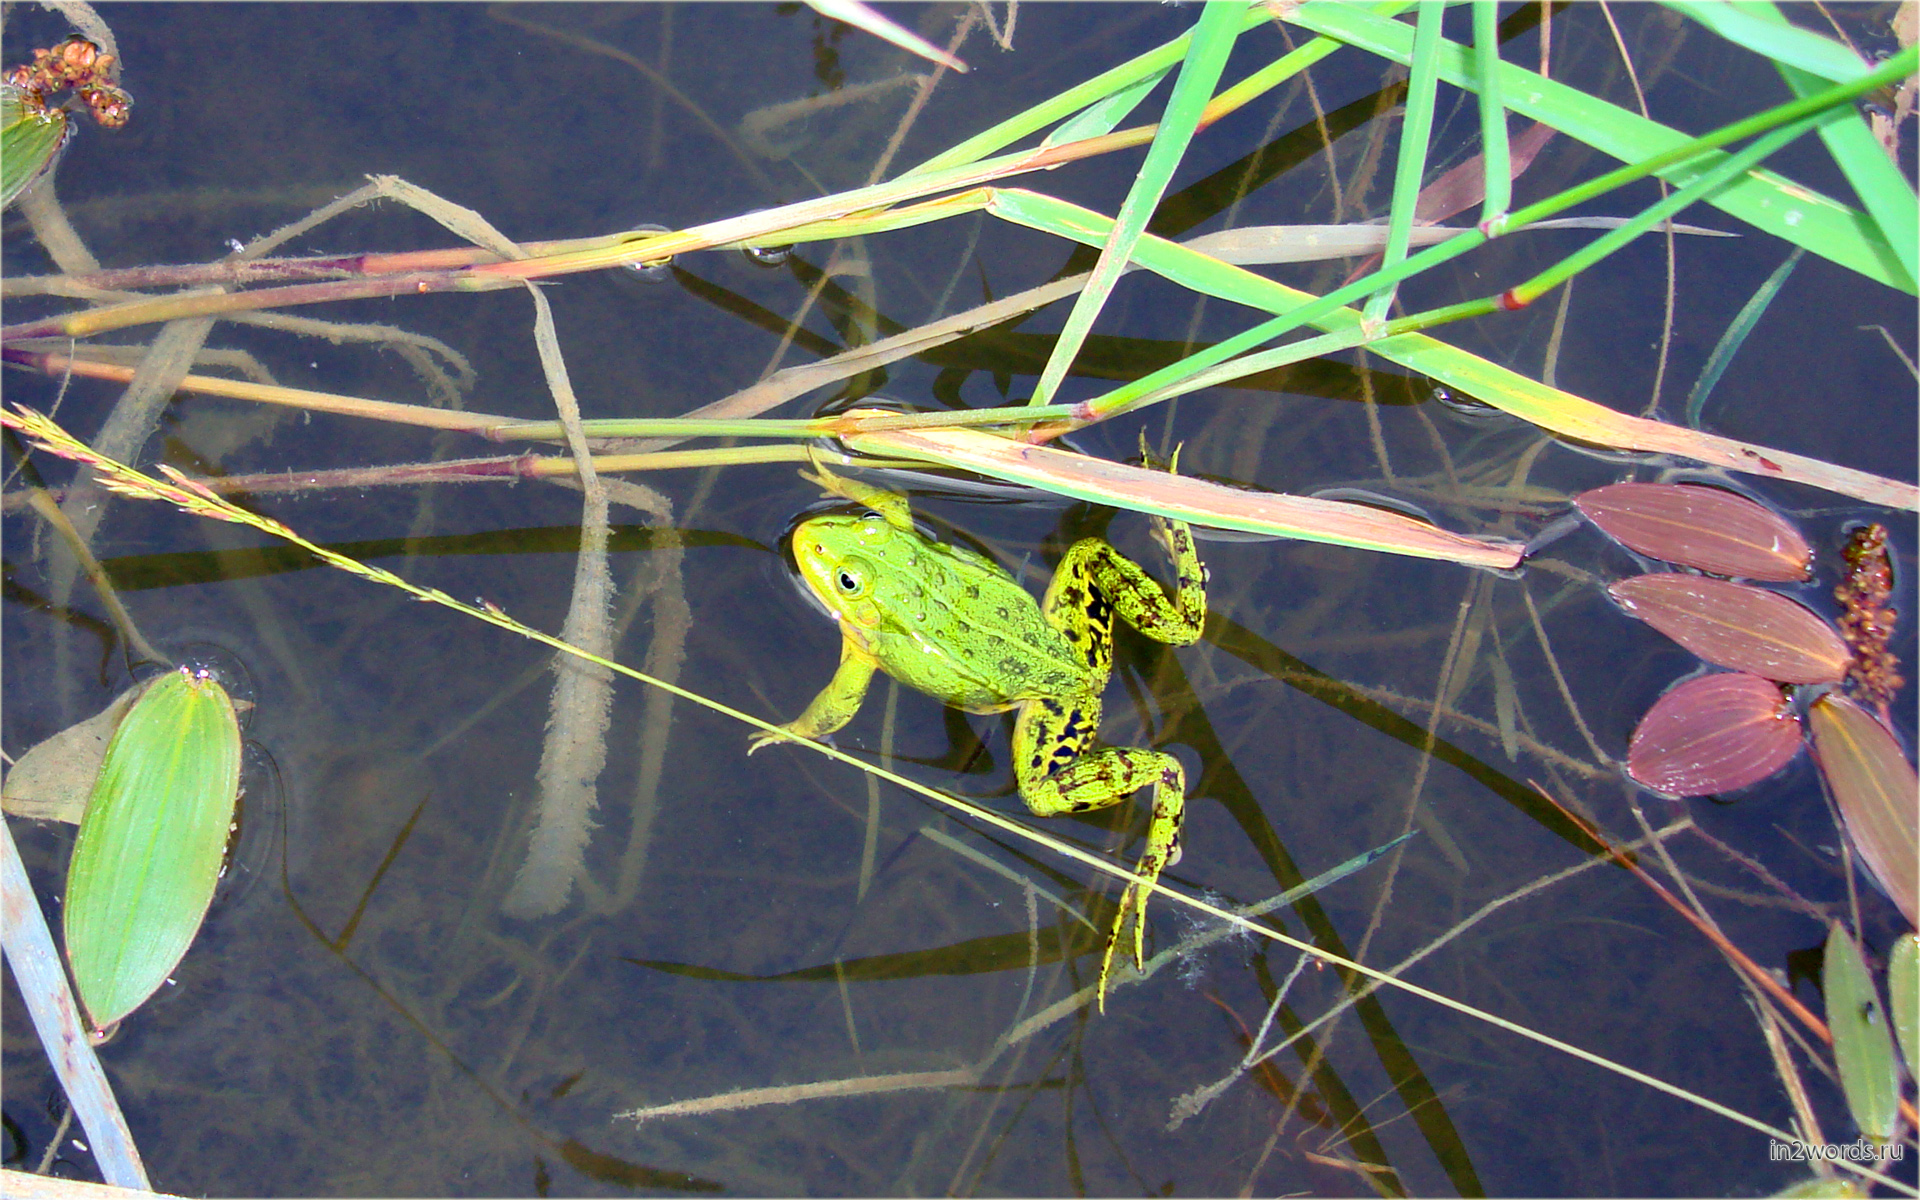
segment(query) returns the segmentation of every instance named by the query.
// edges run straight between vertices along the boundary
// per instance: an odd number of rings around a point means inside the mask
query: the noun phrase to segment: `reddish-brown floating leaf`
[[[1920,833],[1920,780],[1892,734],[1867,711],[1839,694],[1830,694],[1812,704],[1810,711],[1816,761],[1832,792],[1845,824],[1862,861],[1911,923],[1916,923],[1916,891],[1920,889]]]
[[[1766,581],[1799,581],[1809,577],[1810,548],[1793,524],[1755,502],[1737,494],[1708,486],[1626,482],[1590,490],[1575,497],[1575,505],[1602,530],[1637,552],[1666,561],[1716,573]]]
[[[1696,796],[1735,790],[1768,777],[1792,759],[1803,741],[1800,721],[1787,706],[1778,685],[1747,673],[1717,673],[1689,680],[1664,694],[1641,720],[1632,737],[1627,764],[1630,776],[1645,786],[1674,795]]]
[[[1797,683],[1835,682],[1843,677],[1851,657],[1847,646],[1827,623],[1802,605],[1776,593],[1732,582],[1684,574],[1649,574],[1627,578],[1608,589],[1629,614],[1644,620],[1706,661],[1780,682]]]

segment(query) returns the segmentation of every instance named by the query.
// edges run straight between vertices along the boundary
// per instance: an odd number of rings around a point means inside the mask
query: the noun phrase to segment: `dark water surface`
[[[155,505],[115,501],[95,542],[146,636],[175,656],[219,651],[245,665],[259,699],[249,735],[280,781],[259,786],[238,872],[181,969],[101,1053],[158,1189],[192,1195],[903,1194],[1765,1194],[1800,1177],[1746,1127],[1426,1001],[1387,990],[1169,1129],[1173,1102],[1232,1073],[1295,953],[1235,936],[994,1053],[1007,1030],[1091,981],[1114,887],[1078,866],[792,746],[747,757],[740,724],[618,684],[585,895],[548,919],[501,914],[527,845],[551,676],[536,645]],[[1180,754],[1191,777],[1185,856],[1166,882],[1232,904],[1251,903],[1415,829],[1405,851],[1276,916],[1282,929],[1385,967],[1414,954],[1486,904],[1583,859],[1527,801],[1535,781],[1623,840],[1682,815],[1779,878],[1794,900],[1692,833],[1671,844],[1729,937],[1768,969],[1797,970],[1848,899],[1832,822],[1807,759],[1737,796],[1682,805],[1640,792],[1588,746],[1555,681],[1528,600],[1599,752],[1617,761],[1638,716],[1696,660],[1611,606],[1603,585],[1645,566],[1584,525],[1513,577],[1300,542],[1203,541],[1214,621],[1200,645],[1173,653],[1124,635],[1103,736]],[[381,174],[405,178],[526,241],[695,224],[863,183],[911,97],[898,83],[797,120],[773,106],[922,70],[916,60],[795,6],[106,5],[138,107],[123,132],[82,131],[56,181],[73,226],[106,267],[210,261]],[[1467,532],[1528,540],[1566,512],[1571,493],[1668,466],[1549,442],[1519,420],[1455,404],[1381,360],[1348,361],[1185,399],[1078,435],[1081,450],[1124,459],[1145,430],[1191,473],[1268,490],[1364,489]],[[1499,909],[1407,972],[1409,980],[1784,1126],[1792,1117],[1737,977],[1702,938],[1623,870],[1600,866]],[[776,721],[793,717],[833,671],[836,633],[791,588],[778,541],[818,492],[786,464],[651,474],[685,549],[615,509],[620,659],[638,666],[684,629],[682,686]],[[586,416],[677,416],[760,378],[831,251],[818,244],[771,268],[729,251],[685,256],[665,284],[590,273],[545,288]],[[1809,254],[1707,403],[1713,431],[1912,481],[1915,382],[1874,325],[1914,354],[1914,302]],[[571,587],[578,493],[530,483],[259,494],[250,506],[410,578],[557,632]],[[362,300],[286,311],[297,318],[400,330],[412,338],[219,323],[209,339],[294,387],[425,404],[430,337],[472,364],[466,408],[538,418],[552,413],[520,292]],[[1395,142],[1363,124],[1334,144],[1338,204],[1304,90],[1284,87],[1201,136],[1173,185],[1193,227],[1358,219],[1385,212]],[[805,337],[845,346],[879,313],[883,335],[1053,278],[1072,248],[972,215],[842,246]],[[976,33],[893,160],[895,171],[1187,28],[1195,7],[1022,5],[1011,53]],[[84,584],[55,612],[42,531],[7,520],[3,748],[14,757],[127,686],[127,659]],[[478,439],[180,395],[140,459],[213,474],[308,470],[499,453]],[[1554,357],[1557,385],[1626,412],[1655,399],[1666,251],[1648,238],[1577,280]],[[1699,132],[1785,96],[1770,67],[1649,5],[1617,10],[1655,118]],[[1685,218],[1748,237],[1683,240],[1662,411],[1676,415],[1724,328],[1789,248],[1704,208]],[[1123,283],[1064,399],[1093,397],[1182,345],[1238,331],[1246,315],[1140,276]],[[922,408],[1026,396],[1064,307],[893,368],[864,387]],[[899,770],[1016,815],[1004,717],[962,717],[903,692],[890,737]],[[946,491],[916,505],[1035,579],[1109,514],[1040,497],[993,505]],[[1865,518],[1891,527],[1902,612],[1912,612],[1913,518],[1805,487],[1726,479],[1797,521],[1820,552],[1816,580],[1791,594],[1829,616],[1839,540]],[[4,1034],[9,1166],[36,1167],[58,1123],[58,1093],[8,977]],[[631,1122],[617,1111],[744,1090],[985,1064],[976,1083]],[[1593,235],[1551,232],[1504,242],[1408,289],[1418,308],[1491,292],[1528,276]],[[385,202],[302,235],[293,253],[400,251],[456,244],[429,219]],[[1556,18],[1555,75],[1630,106],[1633,96],[1597,6]],[[1560,294],[1527,311],[1438,331],[1443,338],[1539,378]],[[1014,182],[1111,212],[1140,160],[1138,150]],[[1346,51],[1314,70],[1319,105],[1387,108],[1378,62]],[[1135,804],[1045,830],[1131,863],[1145,820]],[[1194,185],[1270,142],[1301,160],[1240,201]],[[1294,982],[1272,1036],[1326,1014],[1348,990],[1335,971],[1308,967]],[[51,914],[72,829],[12,822]],[[1516,190],[1536,199],[1611,165],[1560,138]],[[1473,152],[1475,111],[1444,91],[1435,171]],[[77,380],[58,411],[83,436],[97,432],[119,389]],[[877,758],[890,705],[883,679],[838,744]],[[1824,151],[1802,143],[1776,165],[1808,186],[1848,195]],[[66,32],[37,10],[7,27],[8,64]],[[20,219],[7,216],[8,278],[51,269]],[[892,5],[894,18],[944,42],[960,7]],[[1869,947],[1884,950],[1899,915],[1862,884]],[[1164,898],[1150,912],[1161,949],[1200,927]],[[1829,1136],[1853,1136],[1832,1084],[1807,1074]],[[1280,33],[1248,33],[1228,80],[1280,53]],[[6,398],[49,408],[56,385],[10,369]],[[1142,519],[1120,514],[1110,536],[1154,566]],[[1279,272],[1323,292],[1350,267]],[[1506,57],[1533,65],[1538,35],[1519,33]],[[1453,760],[1413,746],[1430,720]],[[59,308],[22,297],[8,322]],[[1586,210],[1624,214],[1639,191]]]

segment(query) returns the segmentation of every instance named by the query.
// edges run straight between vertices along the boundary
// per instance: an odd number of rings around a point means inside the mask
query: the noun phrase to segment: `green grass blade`
[[[1887,1141],[1898,1122],[1900,1088],[1887,1016],[1858,945],[1837,921],[1831,927],[1825,947],[1822,978],[1827,1020],[1832,1034],[1835,1059],[1850,1111],[1861,1132],[1878,1143]]]
[[[1193,34],[1185,34],[1113,68],[997,124],[899,175],[904,179],[971,163],[990,155],[1047,126],[1066,119],[1100,101],[1170,69],[1186,57]],[[1250,7],[1238,16],[1237,31],[1250,29],[1269,20],[1262,10]]]
[[[1744,305],[1719,340],[1689,395],[1685,406],[1684,421],[1689,428],[1699,428],[1705,405],[1712,391],[1780,290],[1805,252],[1797,246]]]
[[[1676,178],[1684,186],[1694,184],[1705,171],[1729,160],[1727,155],[1710,153],[1722,145],[1797,122],[1835,106],[1882,81],[1900,78],[1920,59],[1920,52],[1911,46],[1864,78],[1808,98],[1786,102],[1694,139],[1673,144],[1644,160],[1630,163],[1511,214],[1508,225],[1514,229],[1673,166],[1703,164],[1698,170],[1682,169]],[[1398,264],[1390,265],[1321,297],[1305,299],[1295,305],[1268,308],[1283,314],[1091,401],[1092,410],[1108,416],[1147,395],[1309,324],[1322,325],[1347,303],[1483,245],[1489,236],[1478,229],[1465,231]],[[1090,244],[1102,244],[1109,221],[1099,214],[1019,189],[995,189],[988,206],[990,212]],[[1253,294],[1306,296],[1290,290],[1272,291],[1271,282],[1242,271],[1241,284]],[[1232,270],[1215,259],[1203,270]],[[1477,301],[1457,316],[1485,307]],[[1734,188],[1755,177],[1750,170]],[[1732,188],[1723,188],[1708,195],[1723,195]]]
[[[926,59],[963,73],[968,70],[965,63],[909,31],[857,0],[806,0],[807,5],[825,17],[851,25],[871,35]]]
[[[1818,125],[1819,118],[1808,117],[1767,132],[1733,154],[1720,157],[1711,166],[1646,209],[1529,280],[1510,289],[1504,294],[1508,307],[1519,308],[1531,303],[1549,290],[1605,258],[1692,204],[1709,199],[1714,193]]]
[[[77,991],[96,1029],[118,1021],[140,1005],[178,964],[197,932],[214,893],[238,791],[240,739],[232,703],[218,682],[175,670],[156,680],[135,704],[114,735],[83,818],[70,861],[64,919],[66,948]]]
[[[1086,287],[1079,295],[1029,401],[1036,406],[1048,403],[1070,367],[1092,325],[1130,260],[1131,250],[1160,201],[1197,128],[1204,108],[1212,97],[1237,36],[1246,9],[1235,0],[1208,0],[1192,35],[1189,53],[1182,65],[1156,135],[1120,209]]]
[[[1900,267],[1898,257],[1868,215],[1769,171],[1759,169],[1715,196],[1710,203],[1750,224],[1877,281],[1910,292],[1916,289]],[[1690,141],[1687,135],[1514,64],[1501,64],[1503,90],[1513,111],[1551,126],[1627,163],[1645,160]],[[1359,7],[1322,0],[1311,0],[1289,15],[1288,21],[1405,64],[1411,57],[1413,30],[1403,23],[1381,18]],[[1440,48],[1440,76],[1446,82],[1471,91],[1476,77],[1471,49],[1445,41]],[[1716,158],[1709,153],[1696,161],[1662,168],[1657,173],[1675,183],[1687,183]]]
[[[1841,42],[1788,24],[1785,17],[1771,4],[1744,3],[1738,5],[1721,0],[1665,0],[1665,7],[1684,14],[1721,37],[1784,66],[1789,66],[1811,73],[1828,82],[1840,82],[1859,77],[1871,67]]]
[[[1502,99],[1498,28],[1498,8],[1496,0],[1473,0],[1474,41],[1485,182],[1481,221],[1483,225],[1505,212],[1510,203],[1512,174],[1507,133],[1506,109]]]
[[[1799,481],[1880,504],[1912,509],[1920,506],[1920,488],[1783,451],[1761,448],[1625,414],[1540,382],[1419,333],[1401,332],[1397,321],[1388,325],[1389,336],[1365,343],[1370,351],[1564,437],[1622,448],[1676,454],[1754,474]],[[1362,322],[1362,314],[1341,305],[1325,306],[1328,297],[1317,297],[1149,234],[1136,243],[1134,258],[1141,266],[1189,288],[1263,310],[1284,312],[1288,315],[1224,341],[1083,404],[1086,415],[1111,416],[1265,342],[1264,330],[1298,315],[1335,335],[1351,331]],[[1057,199],[1015,189],[997,189],[988,212],[1094,246],[1104,239],[1108,218]],[[1352,298],[1369,290],[1365,279],[1328,295]],[[1439,251],[1467,237],[1484,243],[1484,236],[1472,231],[1434,248]],[[1418,264],[1425,254],[1407,261]]]
[[[1920,278],[1920,199],[1895,162],[1888,156],[1856,108],[1849,106],[1835,111],[1819,128],[1821,137],[1867,212],[1871,215],[1908,277],[1908,290],[1914,290],[1913,281]],[[1825,74],[1777,58],[1776,63],[1786,84],[1797,97],[1809,96],[1826,86]],[[1770,5],[1755,5],[1750,18],[1764,28],[1784,28],[1785,17]],[[1832,45],[1852,63],[1855,78],[1869,69],[1846,48],[1816,37],[1819,42]],[[1809,37],[1815,36],[1793,28],[1792,33]]]
[[[1342,43],[1332,38],[1316,37],[1263,67],[1240,82],[1220,92],[1211,107],[1217,114],[1235,110],[1342,48]],[[1371,11],[1390,17],[1410,6],[1413,0],[1379,0],[1371,6]]]
[[[902,179],[971,163],[990,155],[1049,125],[1063,121],[1107,97],[1136,85],[1140,80],[1161,74],[1184,59],[1191,35],[1182,35],[999,123],[900,175]],[[1217,96],[1216,107],[1225,110],[1239,107],[1342,47],[1336,39],[1320,37],[1306,43]],[[1262,6],[1251,5],[1238,26],[1243,33],[1272,19]],[[1371,10],[1390,15],[1408,7],[1412,0],[1378,0]],[[1058,143],[1070,140],[1056,134],[1050,141]]]
[[[1382,264],[1391,267],[1405,260],[1424,174],[1432,128],[1437,86],[1437,54],[1445,7],[1444,0],[1419,0],[1409,82],[1391,203],[1388,239],[1382,255]],[[1383,319],[1392,303],[1398,286],[1390,282],[1368,299],[1364,311],[1369,322]]]
[[[1060,144],[1098,136],[1111,131],[1134,110],[1169,71],[1170,67],[1151,74],[1088,107],[1059,126],[1042,141],[1043,146]]]

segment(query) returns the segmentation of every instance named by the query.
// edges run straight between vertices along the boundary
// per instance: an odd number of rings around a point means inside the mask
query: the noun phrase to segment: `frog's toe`
[[[1143,466],[1150,470],[1164,470],[1172,474],[1178,474],[1178,460],[1184,443],[1177,444],[1169,458],[1163,461],[1150,449],[1145,431],[1142,429],[1140,436],[1140,453]]]
[[[1115,958],[1130,923],[1133,931],[1131,956],[1135,972],[1143,977],[1145,972],[1144,950],[1146,889],[1137,880],[1129,885],[1121,897],[1118,914],[1106,938],[1097,985],[1096,999],[1099,1010],[1104,1014],[1104,1000],[1112,975]]]

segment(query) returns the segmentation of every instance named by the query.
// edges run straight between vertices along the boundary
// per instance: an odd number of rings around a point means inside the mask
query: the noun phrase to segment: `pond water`
[[[552,675],[540,646],[320,565],[251,531],[116,500],[93,543],[143,633],[168,656],[239,662],[254,690],[252,784],[237,865],[188,959],[101,1053],[158,1190],[200,1195],[841,1194],[1767,1194],[1801,1177],[1750,1128],[1460,1013],[1391,989],[1372,995],[1175,1125],[1175,1102],[1232,1074],[1297,954],[1227,932],[1107,999],[1010,1032],[1093,982],[1116,881],[797,747],[745,754],[745,726],[619,681],[583,883],[553,916],[502,912],[527,851]],[[1850,898],[1833,822],[1807,757],[1738,795],[1678,803],[1632,787],[1618,764],[1639,714],[1698,661],[1609,602],[1604,584],[1648,565],[1581,524],[1510,576],[1332,546],[1205,536],[1211,622],[1200,644],[1175,651],[1122,634],[1103,739],[1170,749],[1190,775],[1184,857],[1164,882],[1229,906],[1255,902],[1414,831],[1403,848],[1270,919],[1288,934],[1385,968],[1448,936],[1406,979],[1784,1127],[1793,1119],[1740,981],[1710,944],[1623,869],[1598,865],[1462,921],[1587,857],[1532,792],[1535,783],[1621,840],[1690,816],[1666,845],[1733,942],[1816,1001],[1807,963]],[[137,107],[124,131],[82,130],[56,180],[70,222],[104,267],[211,261],[380,175],[404,178],[524,241],[698,224],[865,183],[928,67],[800,6],[105,5]],[[1901,612],[1913,612],[1914,518],[1822,491],[1566,444],[1374,357],[1344,355],[1080,431],[1069,444],[1108,459],[1181,444],[1181,471],[1259,490],[1377,496],[1461,532],[1527,541],[1567,514],[1572,493],[1625,478],[1713,479],[1794,519],[1819,552],[1814,581],[1789,593],[1829,617],[1844,533],[1865,519],[1890,527]],[[1072,246],[973,214],[758,264],[736,251],[684,255],[662,282],[602,271],[543,285],[585,416],[679,416],[791,365],[1085,268]],[[838,635],[793,586],[780,541],[819,492],[786,463],[637,474],[663,515],[614,507],[615,657],[768,720],[795,716],[834,671]],[[1703,207],[1682,219],[1746,236],[1678,238],[1670,337],[1665,242],[1646,237],[1530,309],[1435,330],[1442,339],[1621,411],[1679,414],[1724,330],[1791,248]],[[1705,403],[1712,431],[1910,482],[1915,461],[1914,299],[1808,254]],[[284,310],[292,324],[216,323],[206,344],[290,387],[542,419],[552,413],[523,292],[366,299]],[[572,589],[580,494],[530,482],[259,492],[245,503],[351,555],[557,633]],[[1376,60],[1348,50],[1201,134],[1172,185],[1181,235],[1234,225],[1365,220],[1387,211],[1399,94]],[[1188,28],[1193,5],[1020,6],[1009,51],[976,28],[892,159],[894,172]],[[84,581],[64,598],[42,528],[8,509],[3,746],[10,756],[101,708],[129,682],[129,659]],[[211,475],[307,471],[499,454],[477,438],[181,394],[139,458]],[[1010,718],[962,715],[880,679],[838,746],[1021,818],[1008,761]],[[1614,9],[1654,118],[1699,133],[1786,95],[1769,65],[1652,5]],[[925,477],[895,480],[939,531],[984,546],[1036,588],[1073,538],[1101,532],[1155,569],[1145,520],[1035,494],[981,496]],[[1028,395],[1065,306],[778,409],[783,417],[875,392],[912,407],[985,406]],[[1246,312],[1139,275],[1123,282],[1062,397],[1081,400],[1246,325]],[[8,1166],[37,1168],[60,1122],[59,1094],[8,974],[4,1034]],[[1528,277],[1595,235],[1566,230],[1504,240],[1408,288],[1416,309],[1491,293]],[[303,233],[291,253],[405,251],[457,244],[435,222],[388,200]],[[1554,74],[1630,107],[1634,89],[1597,5],[1554,18]],[[5,393],[93,436],[119,387],[8,370]],[[1140,161],[1137,149],[1011,182],[1112,213]],[[1142,803],[1038,826],[1099,856],[1131,864],[1146,822]],[[1291,980],[1268,1042],[1334,1010],[1358,985],[1312,964]],[[71,826],[10,822],[50,915],[72,839]],[[636,1121],[615,1114],[670,1102],[842,1080],[847,1092]],[[1613,165],[1558,137],[1516,188],[1530,201]],[[1473,153],[1476,110],[1443,88],[1434,172]],[[1803,141],[1774,164],[1806,186],[1849,196],[1824,149]],[[1150,951],[1209,928],[1163,897],[1152,902]],[[17,213],[8,213],[7,278],[51,270]],[[8,64],[67,32],[38,11],[7,26]],[[1877,953],[1902,926],[1895,908],[1860,884],[1861,925]],[[943,43],[964,8],[888,5],[894,19]],[[1235,81],[1285,48],[1273,26],[1245,34],[1225,76]],[[1830,1137],[1853,1136],[1833,1082],[1800,1064]],[[1319,293],[1352,270],[1345,261],[1274,272]],[[1507,61],[1539,61],[1531,15],[1514,10]],[[863,1079],[942,1071],[938,1086],[875,1092]],[[1654,195],[1648,184],[1580,210],[1622,216]],[[14,297],[10,324],[72,303]],[[69,1132],[56,1169],[95,1177]],[[1259,187],[1233,189],[1263,146]],[[96,339],[143,345],[148,327]],[[1911,745],[1910,692],[1894,715]]]

